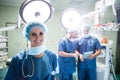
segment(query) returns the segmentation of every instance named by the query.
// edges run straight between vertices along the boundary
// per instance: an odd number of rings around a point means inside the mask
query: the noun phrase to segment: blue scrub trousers
[[[55,80],[55,76],[52,75],[51,78],[51,80]]]
[[[97,80],[96,75],[96,69],[90,69],[82,68],[78,68],[78,80]]]
[[[73,75],[71,74],[62,73],[64,74],[59,74],[59,80],[73,80]]]

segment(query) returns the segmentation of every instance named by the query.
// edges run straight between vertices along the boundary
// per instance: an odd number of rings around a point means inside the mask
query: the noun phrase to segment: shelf
[[[0,43],[7,43],[9,41],[0,41]]]
[[[0,47],[0,49],[5,49],[6,48],[7,49],[9,47]]]
[[[8,37],[0,37],[0,39],[8,39]]]
[[[1,56],[5,56],[9,53],[5,52],[0,52],[0,58]]]
[[[8,39],[3,37],[0,37],[0,43],[7,43],[8,41]]]
[[[113,28],[103,27],[104,31],[118,31],[120,29],[118,28]]]
[[[6,36],[1,35],[4,33],[1,33],[0,38],[0,69],[2,69],[6,67],[6,62],[8,58],[8,37]]]

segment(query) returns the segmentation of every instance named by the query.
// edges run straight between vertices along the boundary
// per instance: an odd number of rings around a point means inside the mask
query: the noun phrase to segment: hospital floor
[[[112,74],[111,74],[109,79],[107,80],[115,80],[115,79]],[[116,74],[116,76],[117,80],[120,80],[120,74]],[[73,76],[74,80],[79,80],[75,77],[77,76],[75,75]],[[58,75],[55,80],[59,80],[59,79]]]
[[[117,80],[120,80],[120,74],[117,74],[117,76],[116,74]]]
[[[7,69],[8,68],[4,69],[0,69],[0,80],[4,80],[5,74],[6,76]],[[116,76],[117,80],[120,80],[120,74],[116,74]],[[109,80],[115,80],[112,75],[111,75]],[[74,75],[74,80],[77,80],[76,75]],[[59,77],[57,75],[56,80],[59,80]]]

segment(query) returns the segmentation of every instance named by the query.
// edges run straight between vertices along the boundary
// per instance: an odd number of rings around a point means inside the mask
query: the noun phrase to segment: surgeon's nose
[[[36,40],[39,40],[40,38],[40,36],[38,34],[36,37]]]

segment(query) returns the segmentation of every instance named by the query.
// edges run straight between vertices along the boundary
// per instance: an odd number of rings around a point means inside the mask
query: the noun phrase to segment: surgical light
[[[20,14],[20,15],[22,19],[25,23],[32,21],[36,21],[45,22],[51,17],[53,10],[52,12],[52,7],[47,1],[41,0],[27,0],[24,2],[23,3],[20,7],[20,12],[19,10]]]
[[[80,16],[79,12],[75,9],[74,8],[71,8],[64,10],[61,17],[61,24],[62,24],[64,28],[68,29],[73,28],[78,28],[80,24]]]

